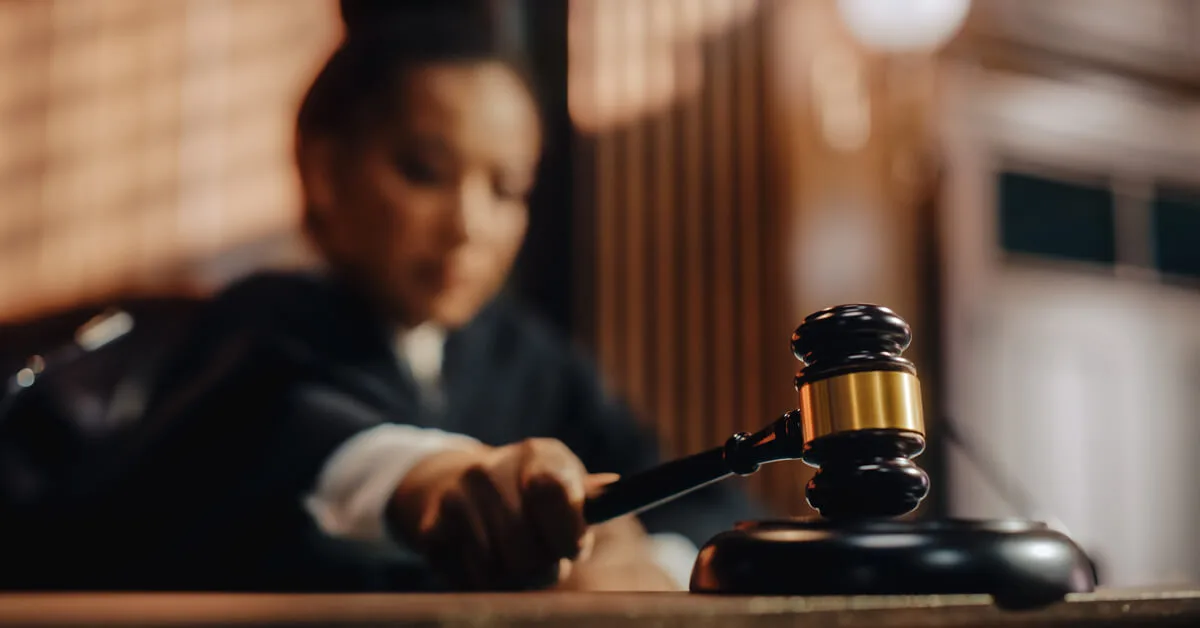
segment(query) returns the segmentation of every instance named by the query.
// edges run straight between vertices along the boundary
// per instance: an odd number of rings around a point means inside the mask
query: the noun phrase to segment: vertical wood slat
[[[650,313],[646,308],[648,289],[646,278],[647,258],[646,254],[647,242],[645,228],[648,222],[647,176],[645,171],[646,135],[645,125],[637,124],[626,129],[622,160],[624,168],[625,202],[620,212],[624,215],[623,278],[624,337],[626,346],[623,363],[628,397],[636,407],[648,407],[647,392],[652,388],[645,375],[649,372],[647,342],[650,332]],[[627,2],[623,27],[636,34],[650,16],[647,6],[641,2]],[[624,76],[625,90],[631,94],[646,91],[645,72],[629,71]],[[629,59],[640,59],[648,42],[646,37],[632,37],[627,49],[623,51]]]
[[[711,445],[708,433],[712,427],[705,368],[709,360],[710,334],[704,323],[707,304],[704,296],[711,280],[703,273],[707,251],[704,242],[705,212],[702,184],[704,180],[703,159],[707,147],[704,141],[703,95],[683,103],[682,114],[683,133],[681,150],[684,163],[681,227],[684,238],[684,263],[680,273],[683,290],[683,311],[681,347],[678,353],[683,361],[681,370],[684,374],[684,422],[685,448],[689,451],[698,451]],[[707,6],[700,2],[687,2],[685,8],[684,20],[693,24],[700,23]]]
[[[734,176],[734,147],[731,126],[733,105],[739,94],[732,89],[733,47],[729,37],[722,37],[714,42],[711,52],[711,88],[705,91],[711,100],[709,108],[709,124],[711,171],[708,178],[711,184],[709,198],[712,215],[710,227],[713,231],[710,282],[714,288],[705,307],[712,314],[706,336],[711,344],[713,365],[708,374],[712,392],[712,406],[715,432],[714,439],[739,430],[735,401],[737,385],[734,374],[740,372],[735,345],[737,341],[735,309],[738,301],[734,250],[737,245],[737,231],[734,217],[739,212],[753,212],[753,208],[736,206],[733,194]],[[719,12],[727,0],[708,0],[709,11]],[[713,372],[722,367],[725,372]]]
[[[666,110],[595,132],[594,204],[597,215],[594,307],[600,318],[594,341],[607,376],[657,430],[665,456],[679,456],[717,445],[735,431],[760,429],[795,401],[790,382],[795,369],[787,349],[789,327],[779,243],[785,205],[772,202],[766,172],[766,105],[760,17],[730,32],[716,34],[703,44],[705,81],[700,93],[685,97]],[[622,13],[613,22],[650,21],[649,33],[669,32],[676,26],[700,24],[745,0],[689,0],[670,3],[579,1],[594,11],[604,8]],[[782,512],[802,508],[801,476],[785,470],[773,470],[751,484],[768,492],[767,498]],[[599,46],[591,54],[630,54],[655,42],[647,39],[623,51]],[[595,29],[596,40],[615,42],[618,38]],[[639,87],[670,78],[649,75]]]
[[[619,259],[619,205],[615,200],[620,177],[617,170],[617,137],[612,133],[600,133],[595,140],[596,185],[594,185],[597,241],[595,269],[597,292],[594,304],[596,311],[596,352],[602,371],[615,380],[618,387],[622,386],[619,336],[617,332],[619,320],[619,307],[618,274],[615,267]],[[615,36],[611,19],[605,19],[592,0],[578,3],[572,9],[587,13],[578,19],[591,21],[594,30],[593,47],[589,54],[598,57],[609,52],[607,42]],[[597,82],[595,94],[608,94],[603,83],[611,78],[597,72],[592,78]]]
[[[677,207],[677,155],[675,149],[678,126],[674,115],[662,115],[653,121],[653,170],[655,179],[653,201],[648,208],[654,216],[654,295],[650,305],[655,311],[653,340],[654,348],[653,378],[656,399],[653,410],[665,455],[673,457],[684,453],[682,439],[687,430],[687,425],[681,425],[679,407],[679,392],[682,382],[678,365],[680,349],[676,342],[680,308],[675,295],[679,224],[680,213]],[[652,14],[659,22],[657,27],[667,30],[679,19],[671,3],[659,3],[658,12]],[[663,80],[674,80],[672,76]]]
[[[753,430],[754,424],[767,419],[767,405],[762,394],[768,380],[774,381],[776,374],[765,377],[761,356],[772,344],[765,340],[760,311],[765,305],[761,289],[764,264],[762,242],[760,231],[761,217],[767,210],[762,202],[761,185],[765,179],[761,175],[762,162],[758,157],[763,143],[760,122],[764,112],[761,90],[759,66],[761,62],[759,44],[753,34],[735,39],[732,53],[735,69],[733,91],[740,96],[734,106],[736,149],[738,227],[739,289],[736,295],[740,308],[736,337],[740,358],[740,374],[742,382],[740,413],[740,429]]]

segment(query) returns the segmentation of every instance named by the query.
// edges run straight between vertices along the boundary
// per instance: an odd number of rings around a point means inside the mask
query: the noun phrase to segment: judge
[[[587,529],[581,514],[583,495],[598,484],[657,464],[656,442],[621,401],[609,393],[588,357],[501,292],[529,222],[527,200],[540,157],[540,119],[534,96],[517,60],[498,45],[482,19],[418,20],[346,11],[347,34],[305,96],[298,118],[296,158],[304,197],[303,227],[324,263],[319,273],[263,273],[238,281],[215,297],[154,384],[134,474],[105,506],[120,558],[109,560],[130,586],[309,590],[562,588],[643,590],[683,588],[697,545],[736,520],[759,514],[733,486],[716,485],[644,514]]]

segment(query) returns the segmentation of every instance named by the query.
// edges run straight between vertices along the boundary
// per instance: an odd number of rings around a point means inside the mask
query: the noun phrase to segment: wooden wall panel
[[[793,323],[781,307],[777,237],[779,210],[765,202],[770,195],[765,174],[764,89],[762,19],[749,14],[744,0],[668,1],[651,3],[575,3],[573,20],[594,25],[578,55],[630,55],[624,64],[609,57],[602,61],[618,69],[637,64],[670,69],[658,75],[633,71],[574,75],[598,84],[580,91],[611,95],[612,108],[631,102],[658,104],[640,117],[625,112],[612,124],[593,129],[580,164],[595,164],[580,176],[594,192],[579,201],[593,217],[593,245],[581,248],[596,255],[589,291],[580,302],[596,314],[592,342],[605,372],[660,433],[666,455],[676,456],[718,445],[736,431],[759,429],[794,403],[791,379],[795,369],[787,347]],[[650,41],[612,43],[617,37],[605,31],[606,18],[629,24],[644,20],[656,26],[639,30]],[[649,80],[674,82],[675,96],[669,103],[640,95]],[[773,493],[797,495],[794,467]],[[698,91],[689,91],[688,71],[695,66],[703,69]],[[618,18],[596,16],[599,7],[623,14]],[[762,489],[774,474],[769,472],[753,481]],[[678,38],[668,47],[661,42],[666,31]],[[604,87],[608,81],[627,81],[622,88]],[[646,59],[647,49],[670,57]],[[604,120],[604,112],[589,111]]]
[[[798,366],[787,345],[793,328],[810,312],[842,302],[867,301],[891,306],[919,326],[924,308],[924,243],[918,201],[928,142],[924,118],[929,114],[931,56],[891,59],[860,50],[844,31],[830,1],[664,0],[660,2],[575,1],[572,32],[588,46],[576,46],[573,79],[595,84],[572,87],[596,100],[572,103],[577,122],[588,134],[580,164],[596,164],[578,177],[592,193],[579,200],[583,212],[594,216],[594,244],[580,249],[595,256],[583,305],[596,314],[592,341],[607,375],[661,433],[666,455],[677,456],[717,445],[737,430],[756,430],[796,404],[792,378]],[[813,471],[800,462],[767,466],[752,482],[782,513],[809,514],[802,489]],[[646,68],[670,68],[679,85],[656,83],[654,96],[647,94]],[[698,83],[689,80],[692,67],[700,67]],[[607,30],[613,24],[628,25],[622,32]],[[633,28],[640,21],[659,26]]]

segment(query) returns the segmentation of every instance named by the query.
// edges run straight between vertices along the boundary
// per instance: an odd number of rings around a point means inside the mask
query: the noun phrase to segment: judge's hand
[[[407,542],[421,552],[434,570],[458,589],[512,589],[551,585],[570,574],[571,562],[587,556],[593,540],[582,514],[584,495],[595,485],[613,481],[614,475],[589,475],[580,460],[561,442],[549,439],[533,439],[498,448],[482,446],[475,450],[448,452],[428,457],[406,475],[387,508],[392,527]]]

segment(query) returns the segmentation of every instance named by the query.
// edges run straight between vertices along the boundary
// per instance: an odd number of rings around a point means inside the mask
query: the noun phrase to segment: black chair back
[[[25,511],[43,509],[71,494],[81,481],[87,481],[97,458],[105,456],[111,442],[134,427],[144,402],[145,383],[169,348],[177,341],[197,310],[200,299],[188,296],[115,300],[102,304],[84,305],[31,320],[0,325],[0,373],[5,387],[0,390],[0,509]],[[102,316],[117,314],[133,324],[112,341],[95,348],[79,337],[81,329]]]

